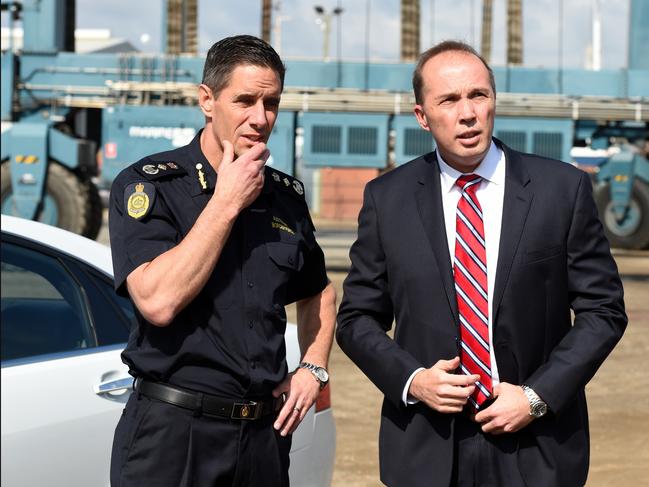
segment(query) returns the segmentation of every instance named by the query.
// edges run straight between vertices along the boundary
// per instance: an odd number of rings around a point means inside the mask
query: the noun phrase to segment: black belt
[[[173,405],[191,410],[198,414],[205,414],[240,420],[255,420],[268,415],[279,410],[283,403],[281,398],[264,401],[248,401],[238,402],[208,394],[190,391],[168,384],[153,382],[139,378],[134,382],[134,387],[137,392],[147,397],[165,402]]]

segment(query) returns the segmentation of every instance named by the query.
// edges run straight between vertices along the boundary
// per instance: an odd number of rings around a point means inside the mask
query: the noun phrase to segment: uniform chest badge
[[[286,232],[292,235],[296,235],[295,234],[294,230],[291,229],[285,221],[280,218],[276,216],[272,216],[272,228],[281,230]]]
[[[274,172],[273,171],[272,176],[274,180],[274,181],[279,182],[280,182],[280,178],[281,179],[278,173]]]
[[[137,182],[129,185],[125,188],[124,197],[125,201],[124,205],[129,216],[137,220],[141,219],[149,213],[155,201],[155,197],[156,193],[153,184],[146,182]]]

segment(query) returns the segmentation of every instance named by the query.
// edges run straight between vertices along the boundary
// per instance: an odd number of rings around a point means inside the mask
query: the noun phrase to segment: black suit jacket
[[[519,467],[529,486],[582,486],[586,481],[589,453],[588,423],[584,387],[620,338],[626,326],[622,286],[592,198],[591,182],[586,174],[565,163],[514,151],[497,141],[506,155],[506,176],[501,234],[493,303],[493,344],[500,380],[514,384],[529,384],[547,403],[551,412],[515,434]],[[438,413],[421,404],[405,407],[400,399],[406,382],[414,370],[458,355],[459,325],[453,277],[444,224],[439,171],[435,153],[429,153],[376,179],[367,185],[359,218],[358,238],[351,250],[352,267],[344,285],[344,295],[338,315],[337,339],[340,346],[384,394],[379,442],[381,481],[391,486],[449,486],[453,461],[454,415]],[[394,339],[385,334],[395,322]]]

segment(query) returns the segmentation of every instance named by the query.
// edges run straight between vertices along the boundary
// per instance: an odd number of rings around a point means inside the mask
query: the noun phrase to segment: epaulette
[[[288,192],[294,196],[302,200],[305,200],[304,190],[304,186],[302,182],[295,178],[275,169],[267,168],[268,170],[267,177],[271,178],[273,182],[273,186]]]
[[[138,163],[133,166],[136,171],[144,177],[150,180],[155,180],[163,178],[183,175],[187,174],[186,170],[174,162],[161,162],[153,161],[146,159]]]

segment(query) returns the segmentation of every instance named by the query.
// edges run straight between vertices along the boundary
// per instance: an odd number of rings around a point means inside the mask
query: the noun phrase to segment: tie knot
[[[468,175],[463,175],[459,177],[455,182],[462,191],[467,191],[472,188],[474,193],[482,179],[481,176],[474,174],[466,174]]]

